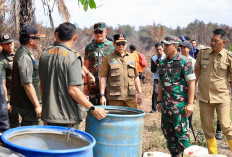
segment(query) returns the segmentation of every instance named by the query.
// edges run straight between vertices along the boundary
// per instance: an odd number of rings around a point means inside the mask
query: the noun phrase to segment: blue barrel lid
[[[21,150],[33,152],[46,153],[46,154],[49,153],[53,154],[53,153],[57,154],[62,153],[71,153],[88,151],[88,150],[93,148],[95,146],[96,142],[95,138],[91,135],[85,132],[75,129],[66,127],[54,126],[22,126],[24,127],[19,127],[7,130],[2,134],[1,138],[4,144],[8,145],[8,146],[16,148]],[[90,142],[90,145],[83,147],[74,149],[58,150],[46,150],[23,147],[12,143],[7,140],[8,138],[17,133],[31,131],[35,131],[35,130],[39,131],[40,130],[44,132],[44,130],[50,131],[61,132],[67,132],[71,130],[69,129],[73,129],[72,135],[73,134],[77,135],[87,140]]]

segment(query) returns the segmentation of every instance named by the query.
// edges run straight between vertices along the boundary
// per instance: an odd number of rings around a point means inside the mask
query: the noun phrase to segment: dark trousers
[[[157,102],[158,92],[158,80],[156,79],[154,79],[153,89],[152,100],[152,110],[155,110],[156,111]]]

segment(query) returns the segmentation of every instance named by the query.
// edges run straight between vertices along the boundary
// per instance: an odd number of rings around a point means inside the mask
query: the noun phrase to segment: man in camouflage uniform
[[[86,95],[88,92],[90,102],[95,105],[99,105],[100,104],[100,100],[99,81],[98,72],[102,64],[104,56],[109,53],[114,52],[114,47],[112,42],[106,39],[107,32],[106,28],[106,24],[102,22],[94,24],[94,36],[96,40],[93,40],[91,43],[87,45],[85,49],[84,64],[87,69],[94,75],[95,79],[95,84],[90,84],[86,83],[89,82],[87,78],[89,76],[85,77],[84,86],[84,91]]]
[[[15,57],[14,41],[13,37],[10,34],[6,33],[7,34],[2,34],[0,38],[0,47],[1,45],[3,49],[1,54],[0,55],[0,68],[2,71],[3,87],[5,92],[5,96],[7,103],[7,107],[9,114],[10,123],[11,127],[15,127],[19,126],[18,119],[18,112],[17,112],[13,109],[12,108],[10,104],[10,96],[12,80],[13,61],[14,55]]]
[[[163,40],[164,46],[164,51],[167,57],[160,61],[159,70],[159,77],[157,109],[160,113],[162,109],[162,118],[161,127],[165,137],[167,140],[167,146],[172,156],[173,157],[178,157],[182,153],[184,149],[190,146],[190,140],[189,136],[187,132],[189,125],[188,117],[192,114],[193,109],[193,105],[195,85],[195,81],[196,77],[193,71],[192,63],[185,57],[176,52],[180,41],[177,37],[173,36],[168,36]]]

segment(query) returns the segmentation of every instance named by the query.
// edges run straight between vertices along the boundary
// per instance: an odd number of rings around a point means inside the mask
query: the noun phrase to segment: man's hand
[[[37,118],[41,118],[42,107],[39,105],[35,108],[35,110]]]
[[[156,108],[158,112],[162,113],[161,112],[161,103],[158,103]]]
[[[106,100],[105,96],[101,96],[103,97],[100,97],[100,105],[105,106],[106,106]]]
[[[95,78],[92,74],[92,73],[89,72],[87,76],[88,79],[88,83],[93,84],[95,84]]]
[[[186,117],[188,117],[192,114],[193,110],[193,104],[188,104],[185,108],[185,113]]]
[[[7,104],[7,109],[10,114],[12,111],[12,105],[11,107],[10,103]]]
[[[95,107],[95,110],[91,112],[95,118],[96,117],[99,121],[100,120],[106,117],[106,113],[108,113],[108,111],[107,111],[102,108]]]
[[[137,98],[137,104],[140,106],[142,103],[142,92],[140,93],[138,93]]]

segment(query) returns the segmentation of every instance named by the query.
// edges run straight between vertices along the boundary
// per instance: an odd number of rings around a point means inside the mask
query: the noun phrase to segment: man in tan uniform
[[[141,105],[142,101],[142,95],[138,73],[136,66],[136,61],[134,56],[126,51],[127,42],[125,34],[115,34],[114,37],[114,42],[113,42],[115,49],[114,53],[111,53],[104,57],[103,62],[101,68],[99,72],[100,80],[100,105],[106,105],[106,97],[109,105],[118,106],[123,106],[128,107],[137,108],[137,104]],[[137,103],[136,102],[136,90],[138,94],[137,99]],[[107,85],[106,95],[107,94],[105,99],[105,90]]]
[[[214,110],[216,109],[217,114],[219,121],[221,125],[222,131],[226,137],[229,144],[231,151],[232,149],[232,129],[230,117],[230,86],[229,79],[232,80],[232,52],[229,51],[223,48],[226,41],[225,38],[226,34],[224,30],[220,29],[213,30],[213,35],[211,39],[211,48],[202,49],[199,53],[197,59],[195,67],[195,72],[198,81],[199,78],[199,85],[198,89],[199,99],[200,114],[201,118],[201,123],[206,139],[208,147],[209,153],[213,154],[217,154],[217,146],[215,137],[214,120]]]

